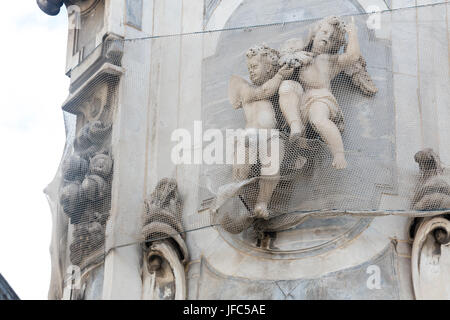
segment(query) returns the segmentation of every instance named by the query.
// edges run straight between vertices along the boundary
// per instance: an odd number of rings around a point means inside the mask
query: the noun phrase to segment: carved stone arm
[[[357,35],[357,28],[354,22],[354,20],[352,17],[352,21],[347,28],[348,38],[348,43],[345,53],[338,55],[338,64],[342,69],[356,62],[359,58],[361,54],[360,52],[359,41]]]

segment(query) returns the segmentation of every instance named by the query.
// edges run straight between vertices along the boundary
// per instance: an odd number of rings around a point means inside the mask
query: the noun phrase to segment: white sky
[[[0,224],[0,271],[21,299],[47,299],[51,268],[49,249],[51,234],[51,213],[43,190],[51,181],[56,172],[64,147],[65,135],[61,105],[68,93],[69,80],[64,74],[67,32],[67,16],[64,10],[56,17],[47,16],[38,7],[35,0],[16,0],[14,1],[3,1],[0,20],[0,30],[2,30],[2,44],[0,52],[0,61],[3,66],[0,81],[0,101],[1,106],[0,127],[0,197],[1,201]]]

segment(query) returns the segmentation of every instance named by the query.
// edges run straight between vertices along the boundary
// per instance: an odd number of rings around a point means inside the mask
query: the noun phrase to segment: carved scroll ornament
[[[189,256],[187,247],[184,240],[184,231],[182,223],[182,201],[175,180],[166,178],[159,181],[150,197],[145,203],[145,213],[144,211],[142,234],[143,240],[144,258],[142,270],[143,284],[143,291],[142,298],[148,300],[180,300],[186,298],[186,283],[184,265],[188,262]]]
[[[415,225],[418,225],[414,238],[411,261],[412,265],[412,276],[415,295],[417,299],[450,299],[450,223],[448,214],[442,216],[427,218],[420,218]],[[438,155],[431,149],[427,149],[417,152],[414,159],[419,165],[421,174],[412,203],[413,209],[418,210],[441,210],[450,208],[450,185],[443,175],[443,169]]]

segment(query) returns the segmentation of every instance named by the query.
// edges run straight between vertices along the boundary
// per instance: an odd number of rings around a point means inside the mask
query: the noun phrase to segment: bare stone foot
[[[347,166],[347,164],[344,153],[337,153],[334,157],[332,164],[333,167],[339,170],[341,169],[345,169]]]
[[[267,205],[268,204],[260,202],[262,203],[257,203],[254,210],[255,218],[258,218],[268,220],[269,218],[269,212],[267,208]]]

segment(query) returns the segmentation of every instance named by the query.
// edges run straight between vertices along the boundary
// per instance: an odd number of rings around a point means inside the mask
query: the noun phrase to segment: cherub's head
[[[310,41],[311,51],[315,53],[321,54],[325,53],[330,54],[335,54],[339,51],[342,46],[346,44],[345,35],[346,32],[344,23],[338,18],[334,16],[332,16],[323,19],[317,22],[311,31],[310,37]]]
[[[246,53],[248,70],[250,75],[250,80],[256,85],[261,85],[273,77],[277,72],[279,68],[278,62],[279,58],[279,52],[271,48],[264,44],[250,48]]]

